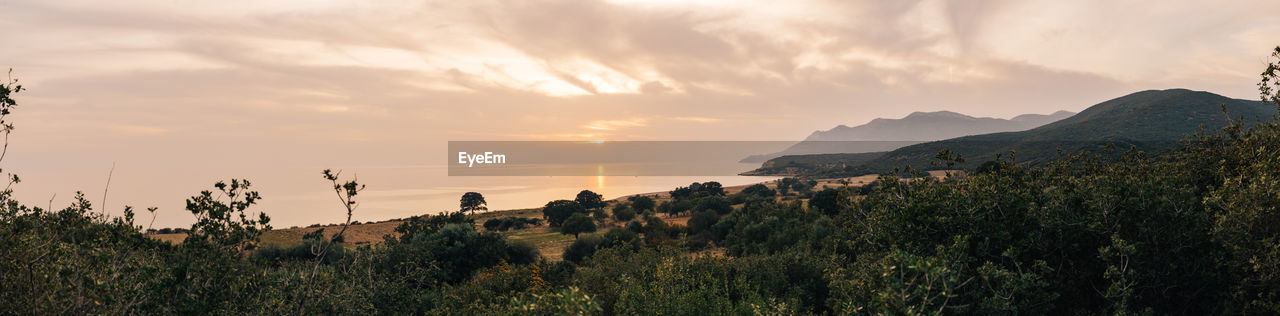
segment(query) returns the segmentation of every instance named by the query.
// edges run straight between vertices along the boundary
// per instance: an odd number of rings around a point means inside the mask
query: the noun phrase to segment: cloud
[[[977,116],[1003,117],[1083,108],[1137,90],[1183,87],[1254,99],[1256,76],[1280,26],[1280,1],[1250,1],[1225,3],[1112,1],[704,1],[695,3],[638,1],[315,1],[177,3],[159,0],[69,3],[26,0],[6,2],[0,17],[8,45],[0,46],[0,59],[31,89],[17,96],[21,105],[11,162],[38,179],[40,171],[117,160],[160,168],[278,168],[290,166],[413,164],[442,150],[445,141],[522,139],[793,140],[840,124],[857,125],[877,117],[900,117],[914,111],[949,110]]]
[[[674,117],[671,119],[682,121],[687,121],[701,123],[714,123],[722,121],[722,120],[714,118],[700,117]]]
[[[127,136],[142,135],[159,135],[167,133],[172,129],[159,127],[136,125],[118,124],[120,125],[110,125],[110,129],[121,132]]]
[[[648,125],[646,119],[638,118],[632,118],[634,119],[618,120],[601,120],[589,122],[589,123],[583,126],[589,129],[607,131],[615,130],[620,128],[639,127],[643,127]]]

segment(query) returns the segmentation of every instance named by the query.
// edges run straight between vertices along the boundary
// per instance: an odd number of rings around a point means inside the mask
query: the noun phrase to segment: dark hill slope
[[[815,131],[803,141],[777,153],[756,155],[745,158],[741,162],[763,162],[770,159],[786,155],[877,152],[891,150],[918,143],[944,139],[952,137],[1000,132],[1027,130],[1069,117],[1075,113],[1060,111],[1050,114],[1025,114],[1009,119],[1003,119],[987,117],[976,117],[948,111],[914,112],[900,119],[877,118],[865,124],[851,127],[843,125],[824,131]]]
[[[1097,104],[1071,117],[1026,131],[974,135],[912,145],[887,152],[873,159],[867,159],[865,154],[842,162],[857,161],[861,164],[813,166],[801,172],[814,175],[852,175],[885,172],[897,167],[909,166],[919,169],[936,169],[934,156],[943,149],[949,149],[962,155],[966,162],[956,167],[972,168],[984,162],[995,159],[997,155],[1015,152],[1016,162],[1036,165],[1058,157],[1059,151],[1070,153],[1082,150],[1097,150],[1109,143],[1121,150],[1133,148],[1149,152],[1158,152],[1176,147],[1179,141],[1203,128],[1211,131],[1227,125],[1227,117],[1222,112],[1223,106],[1231,117],[1242,117],[1249,121],[1274,118],[1277,108],[1258,101],[1233,99],[1207,92],[1179,89],[1142,91]],[[825,157],[825,160],[840,160],[835,157]]]

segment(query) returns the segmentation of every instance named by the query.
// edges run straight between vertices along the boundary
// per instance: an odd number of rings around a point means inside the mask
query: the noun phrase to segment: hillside
[[[858,153],[887,151],[923,142],[945,139],[950,137],[1025,130],[1040,126],[1072,116],[1073,112],[1061,111],[1050,114],[1026,114],[1007,119],[984,117],[976,117],[948,111],[914,112],[900,119],[877,118],[865,124],[852,127],[841,125],[825,131],[815,131],[804,140],[778,153],[755,155],[746,158],[741,162],[761,162],[786,155],[822,154],[841,153]]]
[[[914,112],[901,119],[891,119],[877,118],[866,124],[853,127],[841,125],[826,131],[816,131],[806,138],[805,141],[928,141],[944,139],[950,137],[982,134],[1030,129],[1072,116],[1073,112],[1059,111],[1049,115],[1031,114],[1020,115],[1010,119],[1003,119],[987,117],[975,117],[948,111]]]
[[[1249,121],[1270,117],[1276,113],[1276,108],[1257,101],[1233,99],[1207,92],[1182,89],[1141,91],[1097,104],[1071,117],[1025,131],[983,134],[910,145],[869,158],[868,154],[823,156],[810,158],[792,157],[767,163],[752,174],[771,174],[779,171],[777,166],[798,161],[829,161],[838,163],[808,165],[804,170],[790,170],[785,174],[802,174],[832,176],[885,172],[897,167],[910,166],[919,169],[934,169],[935,154],[944,149],[950,149],[960,154],[966,160],[959,167],[973,168],[1002,154],[1015,153],[1016,162],[1035,165],[1057,157],[1059,150],[1066,153],[1098,149],[1109,143],[1121,150],[1132,148],[1150,152],[1172,148],[1187,135],[1199,131],[1202,127],[1209,130],[1218,129],[1227,124],[1227,118],[1222,112],[1224,108],[1231,116]]]

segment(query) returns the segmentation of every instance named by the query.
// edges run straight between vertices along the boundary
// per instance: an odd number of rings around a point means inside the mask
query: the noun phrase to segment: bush
[[[643,233],[644,233],[645,229],[643,223],[637,220],[629,221],[626,225],[626,229],[638,234]]]
[[[496,218],[488,220],[482,226],[489,231],[503,231],[524,229],[530,226],[536,226],[541,224],[542,220],[535,218],[525,218],[509,216],[504,218]]]
[[[690,233],[697,234],[709,230],[713,225],[719,221],[719,216],[714,210],[704,210],[695,212],[688,222],[688,228]]]
[[[494,219],[490,219],[484,222],[482,226],[489,231],[496,231],[500,228],[505,221],[501,219],[495,218]]]
[[[385,274],[398,275],[397,279],[402,279],[416,286],[425,286],[438,281],[453,283],[461,281],[470,276],[476,270],[496,265],[502,262],[514,264],[526,264],[534,262],[538,257],[537,251],[530,245],[519,243],[508,243],[502,235],[495,233],[478,233],[471,224],[449,223],[437,229],[422,230],[402,237],[402,241],[390,240],[386,242],[385,253],[375,264],[376,270]]]
[[[603,243],[603,238],[596,236],[584,236],[586,237],[576,239],[575,241],[566,248],[563,254],[563,260],[576,263],[581,263],[586,259],[591,257],[599,246]]]
[[[253,251],[249,256],[249,260],[259,264],[278,266],[283,263],[294,262],[308,262],[316,259],[315,251],[323,246],[323,242],[315,239],[304,239],[304,241],[294,245],[286,247],[282,247],[275,244],[267,244]],[[346,256],[347,252],[344,247],[338,246],[332,248],[321,261],[324,264],[331,264],[340,260]]]
[[[615,219],[619,222],[627,222],[635,218],[635,211],[630,207],[628,205],[620,203],[614,207],[612,211],[614,219]]]
[[[622,246],[634,248],[640,246],[640,241],[636,233],[626,229],[616,228],[605,233],[602,240],[602,247],[618,247]]]

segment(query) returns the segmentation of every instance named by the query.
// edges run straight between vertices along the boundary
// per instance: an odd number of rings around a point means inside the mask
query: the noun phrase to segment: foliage
[[[260,247],[254,251],[249,255],[249,260],[257,264],[278,266],[286,263],[295,262],[305,262],[317,259],[317,254],[313,251],[323,246],[323,242],[316,239],[305,239],[301,242],[290,246],[283,246],[275,244],[267,244]],[[346,254],[345,248],[341,247],[335,247],[330,251],[323,255],[319,260],[324,264],[333,264],[339,262]]]
[[[655,201],[651,198],[647,196],[634,196],[629,198],[633,209],[639,212],[653,211],[655,206]]]
[[[489,231],[503,231],[524,229],[530,226],[534,226],[541,225],[543,219],[533,218],[528,218],[508,216],[503,218],[495,218],[487,220],[483,225],[484,228]]]
[[[421,216],[415,216],[407,219],[397,226],[394,231],[400,234],[399,239],[400,242],[408,242],[415,236],[421,234],[431,234],[437,232],[445,226],[451,224],[473,225],[474,220],[467,217],[465,213],[460,211],[456,212],[442,214]]]
[[[746,187],[740,192],[744,196],[753,197],[770,198],[778,194],[777,192],[763,184],[756,184]]]
[[[468,192],[463,194],[460,200],[460,211],[465,212],[473,213],[476,211],[487,211],[487,203],[484,198],[483,195],[477,192]]]
[[[626,222],[631,220],[635,218],[635,212],[628,204],[618,203],[612,210],[613,218],[620,222]]]
[[[566,248],[563,254],[563,259],[570,262],[579,263],[592,256],[598,247],[603,244],[603,239],[598,236],[587,236],[582,238],[578,238]]]
[[[513,314],[528,315],[590,315],[602,312],[599,303],[594,300],[590,294],[581,292],[577,287],[570,287],[548,293],[533,293],[526,296],[513,298],[509,303],[507,311]]]
[[[577,194],[574,201],[583,207],[589,209],[596,209],[603,208],[606,204],[603,200],[602,195],[596,193],[589,190],[583,190]]]
[[[721,184],[714,181],[708,181],[710,182],[701,183],[695,182],[686,187],[679,187],[669,192],[672,198],[678,201],[682,201],[688,199],[693,199],[711,196],[724,196],[726,193]]]
[[[809,206],[810,208],[829,216],[834,216],[840,211],[839,206],[840,207],[838,198],[842,189],[828,188],[815,192],[809,200]]]
[[[245,181],[221,182],[188,200],[188,209],[198,220],[186,241],[175,245],[153,239],[134,223],[134,208],[127,206],[119,217],[106,216],[79,193],[71,205],[52,211],[14,201],[10,186],[0,193],[0,314],[679,314],[1280,314],[1280,154],[1280,124],[1233,119],[1222,130],[1193,133],[1174,151],[1102,150],[1076,151],[1039,164],[1026,164],[1007,154],[986,161],[988,168],[962,177],[920,178],[915,170],[883,175],[872,185],[815,191],[808,201],[766,198],[767,187],[727,198],[690,185],[674,202],[662,203],[668,212],[693,212],[687,228],[651,216],[605,232],[578,237],[563,253],[563,262],[549,263],[531,246],[511,241],[494,230],[513,217],[500,220],[481,232],[463,212],[409,218],[380,244],[344,248],[318,230],[291,247],[258,243],[269,218],[251,209],[260,198]],[[574,226],[564,220],[592,222],[579,202],[561,200],[548,203],[543,215],[566,231]],[[349,215],[360,186],[326,172]],[[1260,86],[1264,101],[1276,102],[1274,61]],[[329,244],[333,251],[317,256]]]
[[[727,214],[733,211],[732,205],[728,199],[722,196],[707,196],[697,200],[697,204],[693,208],[694,211],[710,210],[719,215]]]
[[[250,184],[247,180],[232,179],[230,185],[220,181],[215,184],[219,197],[215,197],[212,191],[206,190],[186,200],[186,209],[195,216],[197,222],[190,227],[191,232],[182,243],[190,245],[200,245],[223,251],[228,251],[238,255],[244,251],[253,248],[262,232],[271,228],[268,224],[270,218],[264,213],[258,212],[257,219],[252,219],[245,211],[262,197],[255,191],[248,191]],[[224,196],[226,200],[219,198]]]
[[[550,226],[557,227],[561,226],[567,219],[576,214],[585,214],[587,211],[585,207],[576,201],[562,200],[557,200],[546,203],[542,211],[544,217]]]
[[[561,234],[572,234],[576,238],[582,233],[590,233],[595,232],[597,228],[594,219],[593,219],[582,214],[575,214],[566,219],[561,228]]]
[[[712,225],[713,225],[719,221],[719,215],[713,210],[704,210],[700,211],[695,211],[688,222],[688,226],[690,233],[696,234],[710,229]]]
[[[415,286],[425,286],[438,282],[456,283],[465,279],[478,269],[495,265],[501,262],[521,264],[531,263],[537,259],[536,251],[529,245],[507,243],[500,234],[476,232],[472,225],[450,223],[435,231],[417,233],[410,236],[407,242],[388,241],[384,250],[385,259],[374,266],[375,271],[401,276]]]

